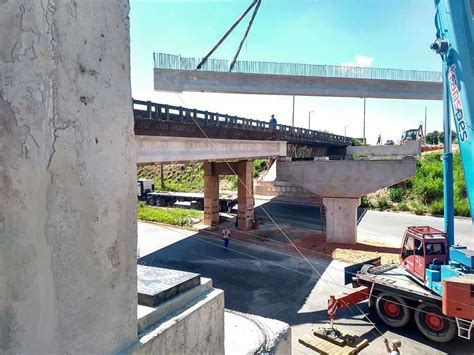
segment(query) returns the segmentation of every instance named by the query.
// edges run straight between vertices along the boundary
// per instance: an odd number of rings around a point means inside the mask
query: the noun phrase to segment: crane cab
[[[448,261],[448,249],[446,233],[428,226],[407,227],[404,236],[400,256],[400,262],[409,273],[424,283],[426,275],[426,269],[431,265],[445,265]]]

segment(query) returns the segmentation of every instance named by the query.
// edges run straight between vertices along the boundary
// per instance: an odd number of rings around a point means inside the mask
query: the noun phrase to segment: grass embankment
[[[422,214],[443,215],[443,167],[441,154],[437,153],[431,153],[425,155],[417,161],[417,169],[415,177],[386,189],[377,192],[362,198],[362,205],[373,209],[401,211],[408,211],[418,214]],[[464,176],[459,153],[454,153],[454,205],[455,215],[460,216],[470,216]]]
[[[140,220],[163,223],[172,225],[185,227],[189,227],[203,219],[203,212],[201,211],[192,210],[177,208],[172,208],[154,207],[148,206],[140,202],[137,206],[137,216]]]
[[[192,164],[177,164],[163,165],[163,173],[164,187],[161,186],[161,169],[160,164],[139,165],[137,174],[139,178],[155,179],[155,189],[159,190],[179,192],[203,192],[204,186],[204,171],[202,162]],[[235,192],[237,189],[237,176],[220,176],[220,191],[224,193],[229,192]],[[257,177],[268,169],[268,160],[254,160],[254,177]]]

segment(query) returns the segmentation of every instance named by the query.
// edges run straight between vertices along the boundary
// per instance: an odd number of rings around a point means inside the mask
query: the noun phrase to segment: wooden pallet
[[[316,330],[313,330],[312,333],[299,338],[299,343],[300,343],[309,348],[322,355],[349,355],[356,354],[370,344],[367,340],[355,335],[349,334],[347,332],[340,329],[342,336],[336,339],[326,337],[320,329]]]

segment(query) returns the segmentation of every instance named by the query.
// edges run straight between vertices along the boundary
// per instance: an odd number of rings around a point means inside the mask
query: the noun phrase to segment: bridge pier
[[[219,212],[220,208],[219,201],[219,175],[215,173],[215,162],[205,162],[204,165],[204,224],[210,226],[214,225],[219,223]]]
[[[250,161],[240,161],[238,165],[238,229],[243,231],[252,229],[254,217],[254,209],[253,186],[253,163]]]
[[[204,162],[204,224],[210,226],[214,225],[219,223],[219,213],[220,209],[219,198],[219,175],[233,175],[237,174],[238,178],[238,205],[237,226],[239,230],[248,230],[252,228],[254,217],[253,179],[253,165],[252,161],[228,162]]]
[[[326,209],[326,242],[331,243],[342,243],[355,244],[357,241],[357,208],[361,202],[360,198],[327,198],[323,197],[322,200],[323,204]]]

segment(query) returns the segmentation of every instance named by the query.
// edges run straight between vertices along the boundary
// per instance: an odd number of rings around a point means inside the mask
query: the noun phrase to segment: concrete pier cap
[[[326,242],[343,243],[357,243],[357,208],[360,204],[360,197],[408,179],[414,176],[416,172],[416,160],[412,158],[398,160],[375,160],[307,161],[277,161],[277,178],[283,180],[305,189],[322,197],[322,202],[326,209]]]

